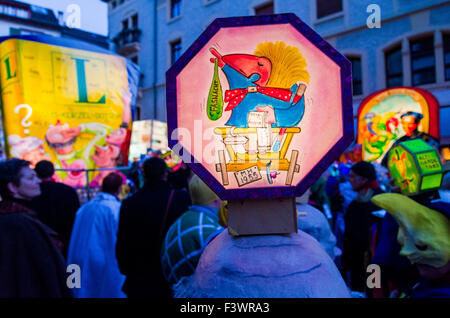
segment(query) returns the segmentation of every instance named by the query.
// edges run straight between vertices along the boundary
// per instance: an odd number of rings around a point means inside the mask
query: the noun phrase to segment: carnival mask
[[[437,268],[445,266],[450,261],[450,221],[443,215],[436,211],[426,207],[403,195],[395,193],[385,193],[373,197],[371,202],[384,209],[394,217],[399,225],[399,230],[397,238],[402,247],[400,254],[407,257],[412,264],[422,264]]]

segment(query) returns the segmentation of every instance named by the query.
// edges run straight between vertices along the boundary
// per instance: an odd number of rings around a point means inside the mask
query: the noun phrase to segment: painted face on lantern
[[[265,86],[269,79],[271,71],[271,64],[270,60],[265,57],[259,57],[251,55],[245,54],[232,54],[223,56],[223,62],[239,72],[245,76],[245,77],[250,78],[254,73],[259,75],[258,79],[254,83],[260,86]]]
[[[399,225],[398,240],[402,247],[400,254],[407,257],[411,263],[418,265],[419,270],[428,268],[441,269],[449,264],[450,258],[450,222],[445,216],[438,212],[428,208],[403,195],[392,193],[387,193],[375,196],[372,200],[373,203],[386,210],[395,218]]]
[[[63,125],[58,121],[56,125],[50,125],[46,133],[45,137],[49,147],[54,149],[57,153],[62,155],[70,153],[73,151],[73,145],[75,141],[77,136],[81,133],[81,127],[76,127],[70,128],[68,124]]]
[[[106,137],[106,142],[109,144],[114,145],[118,147],[120,147],[126,139],[127,131],[125,128],[120,128],[113,131],[109,134]]]
[[[109,167],[114,167],[115,165],[115,161],[119,155],[121,150],[117,147],[110,145],[102,147],[95,145],[96,152],[91,157],[94,161],[98,167],[106,168]]]
[[[43,144],[36,148],[22,154],[22,155],[21,159],[31,162],[32,166],[35,166],[39,161],[44,160],[49,160],[50,156],[49,155],[45,153],[45,150]]]
[[[407,136],[408,136],[412,135],[417,128],[418,127],[418,123],[416,123],[416,117],[413,115],[408,115],[410,116],[405,116],[401,118],[401,122],[403,129],[405,132]]]

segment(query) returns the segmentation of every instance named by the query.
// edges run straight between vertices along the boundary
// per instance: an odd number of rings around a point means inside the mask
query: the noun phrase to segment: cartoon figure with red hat
[[[305,60],[297,48],[291,46],[287,46],[282,42],[266,42],[258,45],[253,55],[245,54],[237,54],[221,55],[214,47],[209,50],[216,58],[211,58],[211,62],[215,63],[217,58],[218,64],[228,79],[229,89],[225,93],[224,101],[228,103],[224,111],[233,111],[226,125],[242,128],[248,128],[248,116],[250,112],[268,112],[268,122],[271,127],[295,127],[303,118],[305,107],[304,94],[309,78]]]
[[[221,135],[229,156],[228,165],[225,157],[224,150],[219,150],[216,171],[221,173],[224,186],[230,183],[226,172],[233,171],[243,176],[251,174],[254,178],[240,178],[235,174],[238,184],[242,186],[260,179],[259,171],[266,171],[268,184],[272,184],[278,174],[278,170],[286,170],[286,184],[291,184],[294,172],[298,172],[300,168],[296,163],[298,155],[298,150],[291,151],[291,161],[285,158],[293,135],[300,132],[298,125],[304,116],[305,108],[305,93],[310,76],[306,69],[307,63],[297,47],[289,46],[282,42],[260,42],[252,54],[234,54],[222,55],[214,48],[209,49],[214,58],[210,58],[210,62],[214,63],[214,74],[207,102],[207,115],[210,120],[218,120],[222,115],[222,108],[223,102],[227,103],[224,111],[232,111],[225,125],[230,127],[217,127],[214,132]],[[222,86],[217,72],[220,66],[228,82],[228,88],[225,92],[222,103]],[[255,165],[249,167],[249,162]]]

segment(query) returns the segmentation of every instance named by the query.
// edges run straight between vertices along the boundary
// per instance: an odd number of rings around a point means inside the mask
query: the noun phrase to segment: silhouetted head
[[[35,169],[34,169],[40,179],[47,179],[52,177],[54,173],[55,172],[53,163],[44,159],[36,164]]]
[[[365,161],[361,161],[353,165],[350,170],[349,177],[349,182],[351,183],[353,190],[357,191],[370,181],[374,181],[377,177],[375,169],[371,163]]]
[[[198,205],[215,205],[218,207],[221,205],[221,201],[216,194],[212,191],[210,187],[203,182],[197,175],[194,175],[189,183],[189,190],[191,198],[193,204]]]
[[[162,159],[157,157],[153,157],[146,160],[143,165],[143,170],[146,183],[147,182],[153,182],[161,180],[164,180],[167,174],[167,167],[165,161]]]
[[[123,180],[121,176],[119,174],[112,172],[103,179],[102,186],[102,190],[100,191],[107,193],[115,195],[119,193],[122,185],[123,184]]]

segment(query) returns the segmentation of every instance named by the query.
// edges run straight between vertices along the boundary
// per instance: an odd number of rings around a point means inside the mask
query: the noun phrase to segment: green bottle
[[[209,92],[207,104],[207,110],[208,118],[213,121],[220,119],[222,115],[223,109],[223,101],[221,84],[219,79],[218,70],[218,59],[215,59],[214,73],[212,83]]]

